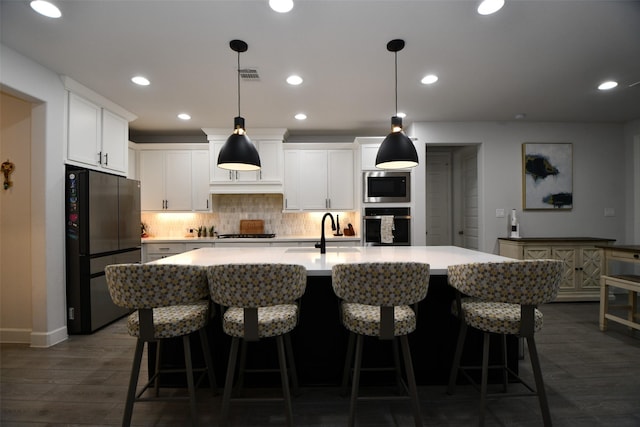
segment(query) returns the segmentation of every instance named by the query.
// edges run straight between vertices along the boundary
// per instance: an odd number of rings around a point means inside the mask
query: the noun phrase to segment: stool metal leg
[[[402,380],[402,376],[400,360],[398,340],[393,338],[392,343],[392,348],[394,363],[394,367],[396,379],[396,385],[398,390],[398,394],[402,394],[404,392],[404,388]]]
[[[490,345],[490,334],[487,332],[483,332],[483,354],[482,365],[481,388],[480,406],[479,423],[480,427],[484,426],[486,400],[487,394],[488,372],[489,347]]]
[[[155,397],[159,397],[159,387],[160,379],[161,363],[162,341],[158,340],[156,343],[156,348],[155,371],[155,378],[154,383]]]
[[[221,426],[227,426],[228,424],[230,401],[233,385],[234,373],[240,338],[236,337],[233,337],[228,361],[226,376],[225,380],[220,422]]]
[[[415,378],[408,340],[407,334],[400,337],[406,373],[414,416],[415,423],[416,427],[422,427],[423,425],[420,413],[420,408]]]
[[[501,337],[502,349],[501,354],[502,360],[503,386],[503,392],[507,394],[508,388],[508,378],[509,374],[507,370],[507,336],[503,334]]]
[[[216,394],[217,390],[217,385],[215,377],[214,367],[211,353],[206,332],[206,328],[202,328],[199,332],[202,350],[205,361],[206,367],[208,374],[209,383],[214,395]]]
[[[280,367],[281,377],[285,407],[285,413],[288,426],[293,426],[292,404],[289,386],[289,377],[287,371],[287,364],[286,360],[284,339],[282,335],[276,336],[278,357]]]
[[[447,390],[447,394],[451,395],[454,393],[461,361],[462,354],[464,346],[466,335],[467,327],[466,323],[464,319],[460,319],[460,325],[454,358],[450,373],[449,382]]]
[[[191,355],[190,342],[190,335],[184,335],[183,338],[184,353],[185,363],[185,372],[187,379],[188,390],[191,414],[192,424],[193,426],[197,426],[197,410],[195,396],[195,388]]]
[[[128,391],[126,401],[122,424],[123,427],[128,427],[131,423],[133,408],[136,397],[136,391],[140,369],[144,346],[144,341],[138,337],[136,344]]]
[[[355,344],[355,335],[353,332],[349,332],[349,337],[347,347],[347,352],[344,365],[343,376],[341,388],[341,396],[347,396],[348,392],[348,387],[349,379],[351,376],[351,369],[353,360],[353,356]]]
[[[355,353],[354,370],[353,375],[352,386],[348,424],[349,427],[353,427],[355,424],[355,414],[358,395],[360,374],[362,358],[363,342],[363,335],[357,335]]]
[[[291,340],[290,334],[288,332],[284,337],[285,348],[286,352],[288,367],[288,371],[291,381],[291,386],[292,392],[294,396],[300,396],[300,391],[298,382],[297,373]]]
[[[539,360],[535,343],[534,336],[532,335],[527,337],[527,344],[531,361],[536,387],[536,391],[538,396],[543,418],[544,426],[549,427],[553,424],[552,423],[548,403]]]

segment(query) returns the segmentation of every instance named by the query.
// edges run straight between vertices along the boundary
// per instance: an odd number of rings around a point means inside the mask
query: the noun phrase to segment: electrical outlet
[[[604,216],[607,217],[614,217],[615,215],[615,209],[613,208],[604,208]]]
[[[503,209],[496,209],[496,216],[497,218],[501,218],[505,217],[505,210]]]

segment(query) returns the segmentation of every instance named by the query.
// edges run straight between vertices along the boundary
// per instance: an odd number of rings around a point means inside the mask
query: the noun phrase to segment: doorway
[[[472,145],[448,145],[444,146],[434,145],[426,145],[426,181],[425,185],[426,193],[426,245],[443,246],[452,245],[477,250],[479,246],[478,171],[478,144]]]

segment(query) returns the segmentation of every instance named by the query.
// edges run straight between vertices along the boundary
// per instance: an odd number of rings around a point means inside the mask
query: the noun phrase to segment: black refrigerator
[[[66,283],[67,305],[67,326],[69,334],[85,334],[90,333],[126,315],[129,311],[115,305],[110,298],[104,272],[105,266],[118,263],[141,263],[140,194],[140,182],[119,176],[67,166],[65,179],[66,235]]]

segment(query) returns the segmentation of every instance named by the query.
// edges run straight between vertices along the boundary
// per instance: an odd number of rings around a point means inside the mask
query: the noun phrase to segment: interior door
[[[426,210],[427,214],[426,221],[426,245],[430,246],[447,245],[453,245],[451,228],[452,224],[451,188],[452,156],[451,151],[432,151],[428,152],[426,162]]]
[[[464,151],[462,157],[462,191],[463,231],[462,247],[477,250],[479,247],[479,225],[478,184],[477,152],[475,147]]]

